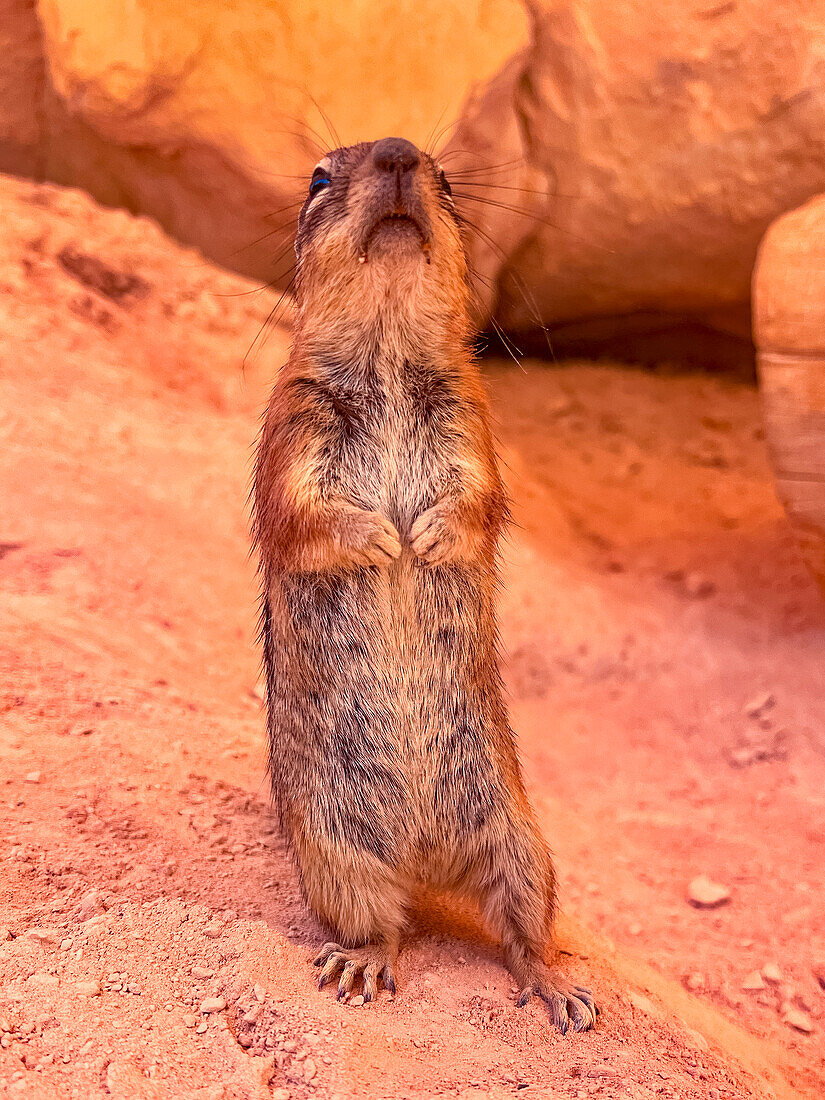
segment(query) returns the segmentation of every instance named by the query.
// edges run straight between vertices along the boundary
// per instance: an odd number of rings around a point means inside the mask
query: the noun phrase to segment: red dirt
[[[278,329],[242,377],[238,364],[273,301],[169,242],[152,226],[56,189],[4,181],[0,190],[0,441],[0,759],[0,1094],[13,1097],[232,1098],[336,1096],[595,1097],[674,1100],[821,1097],[825,1091],[825,994],[814,973],[825,966],[825,702],[822,691],[825,604],[801,565],[771,486],[753,389],[704,377],[653,375],[606,365],[487,367],[518,525],[506,548],[502,622],[513,713],[529,783],[561,877],[567,967],[598,992],[603,1012],[595,1032],[561,1038],[537,1004],[518,1011],[497,951],[473,917],[437,899],[424,899],[399,961],[399,995],[359,1008],[314,989],[310,959],[323,934],[305,907],[268,807],[245,499],[258,412],[288,337]],[[731,889],[730,901],[718,910],[696,910],[685,900],[689,882],[701,873]],[[745,977],[773,962],[782,976],[759,992],[742,990]],[[802,1034],[785,1021],[788,1007],[804,1014],[813,1030]],[[767,691],[774,701],[753,718],[742,708]],[[202,1015],[201,1002],[216,994],[228,1007]]]

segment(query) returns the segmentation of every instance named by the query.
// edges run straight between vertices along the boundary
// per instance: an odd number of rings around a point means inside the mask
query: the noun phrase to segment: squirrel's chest
[[[450,434],[442,420],[434,416],[403,386],[385,392],[381,402],[374,405],[369,416],[364,418],[360,430],[342,450],[340,472],[346,495],[360,506],[381,512],[394,523],[404,535],[421,512],[432,506],[443,491],[451,475]]]

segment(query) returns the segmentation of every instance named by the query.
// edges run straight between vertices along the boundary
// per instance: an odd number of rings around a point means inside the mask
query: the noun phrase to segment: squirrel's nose
[[[373,161],[376,169],[381,172],[396,173],[402,173],[414,171],[420,165],[420,153],[414,144],[404,139],[391,137],[377,141],[373,148]]]

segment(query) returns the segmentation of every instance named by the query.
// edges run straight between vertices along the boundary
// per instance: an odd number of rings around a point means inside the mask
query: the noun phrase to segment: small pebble
[[[650,999],[641,994],[632,991],[628,994],[628,998],[633,1007],[649,1015],[654,1016],[657,1014],[654,1006]]]
[[[692,991],[696,991],[704,989],[704,977],[701,973],[695,972],[690,974],[689,974],[685,980],[685,987]]]
[[[30,938],[40,943],[47,944],[57,944],[58,934],[54,929],[39,927],[34,927],[27,930],[24,934],[27,938]]]
[[[59,983],[59,979],[57,975],[50,974],[43,972],[37,972],[30,976],[29,981],[34,984],[44,987],[56,987]]]
[[[80,900],[77,915],[78,921],[85,922],[100,914],[106,909],[100,892],[96,889],[92,889],[85,894]]]
[[[271,1100],[290,1100],[291,1094],[289,1090],[285,1088],[277,1088],[270,1093]]]
[[[245,1049],[249,1049],[252,1045],[252,1036],[248,1034],[242,1034],[237,1037],[237,1041],[241,1047]]]
[[[691,572],[685,576],[684,583],[684,588],[686,595],[692,599],[700,599],[705,598],[713,594],[716,590],[716,585],[709,578],[698,572]]]
[[[205,1021],[203,1021],[196,1027],[196,1034],[204,1034],[207,1030],[207,1025]]]
[[[76,983],[75,987],[78,994],[82,996],[90,997],[90,998],[99,996],[101,992],[101,988],[99,982],[95,981],[81,981]]]
[[[212,977],[214,972],[212,970],[198,966],[193,966],[191,970],[192,976],[197,979],[207,979]]]
[[[206,925],[204,929],[204,935],[209,938],[216,939],[222,935],[224,928],[223,924],[218,922],[213,922]]]
[[[809,1034],[813,1032],[813,1024],[809,1016],[805,1013],[799,1010],[789,1006],[785,1010],[782,1017],[784,1022],[793,1029],[805,1034]]]
[[[750,700],[743,708],[743,713],[754,718],[759,717],[765,711],[771,708],[775,705],[775,696],[770,692],[765,692]]]
[[[357,995],[352,998],[350,1003],[354,1006],[362,1006],[364,1003],[364,999],[363,995]]]
[[[759,991],[765,989],[765,984],[759,971],[754,971],[746,977],[742,984],[742,989],[746,991]]]
[[[227,1006],[227,1002],[222,996],[206,997],[201,1003],[199,1007],[202,1014],[209,1014],[223,1011]]]
[[[731,896],[731,892],[729,888],[721,884],[714,882],[704,875],[700,875],[692,880],[688,888],[687,898],[691,905],[698,908],[716,908],[728,902]]]
[[[38,784],[41,779],[41,771],[33,771],[26,774],[25,781],[32,784]]]
[[[686,1031],[693,1043],[698,1049],[706,1051],[709,1050],[709,1043],[703,1034],[691,1028],[687,1028]]]
[[[820,964],[815,964],[812,970],[813,975],[817,983],[824,992],[825,990],[825,963]],[[2,930],[0,930],[0,939],[2,939]]]
[[[313,1059],[307,1058],[304,1063],[303,1070],[304,1079],[308,1082],[314,1078],[317,1072],[316,1064]]]
[[[198,1018],[190,1013],[188,1013],[183,1016],[182,1021],[185,1026],[189,1028],[195,1027],[198,1022]]]
[[[772,984],[780,984],[783,980],[783,975],[778,965],[772,962],[765,965],[761,971],[761,976],[768,982]]]

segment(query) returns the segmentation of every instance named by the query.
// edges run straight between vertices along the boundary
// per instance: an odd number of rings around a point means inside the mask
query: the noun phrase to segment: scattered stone
[[[43,987],[56,987],[59,983],[59,979],[57,975],[41,972],[37,972],[30,976],[29,981],[33,984]]]
[[[307,1058],[304,1063],[303,1070],[304,1079],[308,1082],[312,1080],[316,1076],[317,1070],[316,1064],[312,1058]],[[363,998],[361,998],[362,1002],[363,1004]]]
[[[87,892],[80,900],[77,912],[77,919],[82,922],[85,922],[105,911],[105,906],[99,890],[95,888]]]
[[[237,1036],[237,1041],[240,1046],[245,1049],[249,1049],[252,1045],[253,1040],[251,1035],[245,1033]]]
[[[630,935],[635,936],[639,936],[643,931],[643,927],[640,923],[635,923],[629,926],[629,931]]]
[[[772,984],[780,984],[783,980],[783,976],[779,966],[775,963],[768,963],[761,969],[761,974],[764,979]]]
[[[3,926],[4,927],[0,927],[0,942],[5,942],[11,940],[12,936],[11,931],[7,927]]]
[[[42,944],[56,944],[58,939],[59,934],[56,930],[42,927],[34,927],[26,930],[24,936]]]
[[[270,1093],[271,1100],[291,1100],[291,1094],[289,1090],[285,1088],[277,1088]]]
[[[802,1033],[807,1034],[812,1033],[814,1029],[813,1024],[809,1016],[800,1010],[787,1006],[783,1012],[782,1019],[788,1026]]]
[[[223,997],[220,996],[206,997],[200,1004],[199,1009],[202,1014],[208,1014],[220,1012],[226,1009],[227,1003]]]
[[[84,736],[91,735],[94,731],[94,727],[87,723],[81,722],[69,727],[66,732],[71,736]]]
[[[709,1044],[704,1035],[694,1029],[686,1028],[686,1033],[696,1048],[705,1051],[709,1050]]]
[[[183,1016],[182,1021],[184,1025],[189,1028],[192,1028],[196,1026],[198,1022],[198,1018],[194,1015],[190,1013],[188,1013]]]
[[[754,971],[746,977],[742,984],[742,989],[746,991],[760,991],[765,989],[765,984],[759,971]]]
[[[703,990],[705,985],[704,977],[701,973],[695,972],[687,975],[685,979],[685,983],[686,988],[692,991],[698,991]]]
[[[37,784],[40,782],[42,773],[39,771],[33,771],[26,774],[25,779],[26,783]]]
[[[193,966],[191,970],[191,975],[195,978],[201,980],[209,979],[213,976],[214,971],[210,969],[198,966]]]
[[[220,937],[224,930],[223,924],[219,922],[211,922],[204,927],[204,935],[209,938],[216,939]]]
[[[72,939],[67,937],[61,940],[60,947],[60,951],[67,951],[72,947],[73,943]]]
[[[92,981],[83,981],[77,982],[75,986],[76,990],[79,995],[91,998],[99,996],[101,992],[101,987],[98,981],[90,980]]]
[[[364,999],[363,995],[357,995],[352,998],[350,1003],[354,1006],[362,1006],[364,1003]]]
[[[774,695],[770,692],[765,692],[751,699],[743,708],[743,712],[750,717],[756,718],[761,716],[763,712],[770,709],[774,706],[776,701]]]
[[[652,1016],[656,1016],[656,1011],[654,1006],[650,999],[645,996],[634,991],[632,991],[627,995],[632,1006],[645,1013]]]
[[[693,879],[689,885],[687,897],[691,905],[698,908],[712,909],[722,906],[730,900],[731,892],[729,888],[721,884],[714,882],[704,875],[700,875]]]
[[[692,599],[700,599],[708,597],[716,591],[716,586],[714,582],[701,573],[697,572],[691,572],[686,575],[684,579],[684,590],[687,596]]]
[[[196,1027],[196,1033],[201,1035],[207,1032],[207,1025],[205,1021],[203,1021]]]

